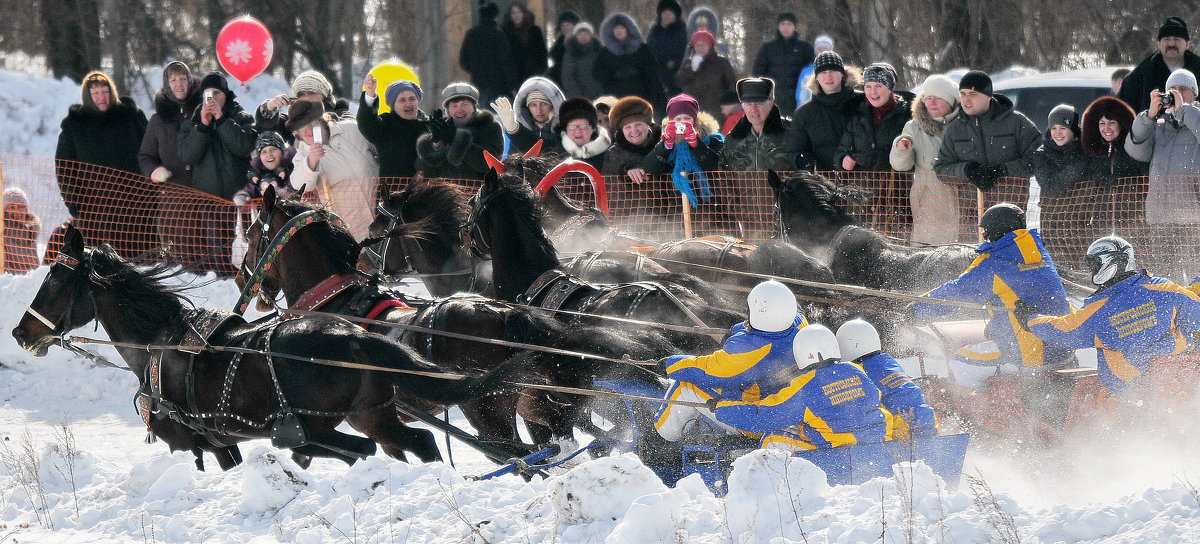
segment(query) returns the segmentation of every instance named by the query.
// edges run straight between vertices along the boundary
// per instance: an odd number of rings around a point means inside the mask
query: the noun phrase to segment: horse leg
[[[210,450],[214,454],[221,469],[226,471],[240,464],[242,460],[238,446],[233,445],[231,446],[216,448]]]
[[[432,432],[427,430],[409,427],[401,422],[391,406],[352,415],[346,419],[353,428],[367,435],[370,439],[379,444],[387,455],[402,461],[407,461],[405,451],[410,451],[424,462],[438,461],[442,459]]]
[[[294,462],[299,466],[304,469],[306,469],[310,466],[313,459],[311,455],[302,454],[294,449],[293,448],[291,457]]]
[[[292,457],[295,462],[303,468],[307,468],[311,463],[314,457],[326,457],[340,460],[350,465],[357,461],[357,457],[345,455],[328,449],[322,446],[314,444],[309,444],[292,448]],[[301,464],[300,460],[307,460]]]
[[[518,403],[518,413],[526,420],[527,428],[535,443],[541,445],[563,439],[573,439],[573,417],[575,412],[569,403],[563,403],[553,399],[546,393],[527,390],[521,393]]]
[[[520,440],[516,423],[517,395],[494,395],[485,398],[471,401],[459,406],[467,420],[477,432],[480,438],[495,440],[494,445],[515,456],[522,456],[530,453],[516,445]]]

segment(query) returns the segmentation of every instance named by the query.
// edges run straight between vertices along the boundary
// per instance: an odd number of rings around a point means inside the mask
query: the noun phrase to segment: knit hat
[[[724,91],[720,98],[720,105],[724,106],[727,105],[731,105],[740,104],[736,90],[732,89],[728,89]]]
[[[863,72],[863,78],[864,82],[873,82],[881,84],[890,89],[894,89],[896,82],[896,74],[893,67],[889,64],[881,62],[870,64]]]
[[[657,6],[656,13],[660,18],[663,11],[669,10],[675,13],[677,19],[682,16],[682,6],[675,0],[660,0]]]
[[[286,143],[279,133],[272,131],[264,131],[258,135],[256,140],[252,158],[258,156],[265,147],[273,146],[283,151],[286,147]]]
[[[449,102],[459,98],[466,98],[470,100],[477,106],[479,101],[479,92],[477,88],[470,84],[465,82],[453,82],[446,86],[441,93],[442,107],[447,107]]]
[[[92,71],[86,75],[81,86],[82,103],[92,109],[95,109],[95,105],[90,96],[90,86],[97,84],[101,84],[105,85],[109,88],[111,96],[111,105],[120,103],[120,99],[115,85],[107,75],[99,71]]]
[[[957,105],[959,97],[958,88],[952,80],[944,75],[935,74],[930,76],[924,81],[921,91],[925,96],[932,96],[940,98],[944,100],[952,106]]]
[[[685,93],[682,93],[671,98],[668,102],[666,108],[666,114],[668,119],[674,119],[677,115],[686,114],[694,118],[698,116],[700,109],[698,101],[693,97]]]
[[[976,70],[972,70],[963,75],[958,86],[959,90],[972,90],[988,96],[993,96],[992,80],[987,73]]]
[[[1050,127],[1057,125],[1063,126],[1069,129],[1077,135],[1080,133],[1080,118],[1079,114],[1073,106],[1066,104],[1060,104],[1052,109],[1048,116],[1047,126]]]
[[[824,71],[829,70],[837,70],[843,74],[847,73],[842,59],[836,52],[830,51],[826,51],[817,56],[813,63],[814,67],[813,74],[819,74]]]
[[[385,91],[385,99],[389,108],[393,107],[396,100],[403,91],[412,91],[416,96],[419,102],[422,99],[423,93],[419,85],[411,81],[405,80],[398,80],[390,83]]]
[[[534,89],[526,96],[525,105],[527,106],[533,102],[538,101],[553,105],[553,103],[546,94],[546,93],[538,89]]]
[[[653,106],[647,101],[637,96],[628,96],[617,101],[609,112],[610,126],[615,130],[619,131],[627,124],[640,121],[652,125],[654,115]]]
[[[573,37],[584,31],[590,32],[593,36],[596,34],[594,27],[590,23],[586,22],[580,22],[576,24],[571,36]]]
[[[309,92],[318,94],[325,98],[332,98],[333,91],[332,86],[324,75],[314,70],[308,70],[297,76],[292,85],[293,96],[297,96],[302,92]]]
[[[705,41],[709,44],[710,48],[715,46],[715,38],[712,33],[704,29],[700,29],[693,34],[689,43],[693,45],[699,41]]]
[[[1167,18],[1160,27],[1156,40],[1160,40],[1167,36],[1179,37],[1186,41],[1190,41],[1188,28],[1185,21],[1181,18],[1172,16]]]
[[[493,2],[487,1],[482,3],[479,9],[479,15],[482,20],[495,20],[499,15],[499,7]]]
[[[290,132],[296,133],[305,127],[321,118],[325,111],[323,102],[315,102],[304,100],[294,100],[291,104],[288,110],[288,118],[285,124],[285,129]]]
[[[26,192],[22,189],[18,187],[10,187],[3,190],[3,206],[7,206],[11,204],[20,204],[28,207],[28,198]]]
[[[563,10],[558,16],[556,23],[556,27],[560,27],[563,23],[568,22],[572,24],[576,24],[580,22],[580,16],[576,12],[569,10]]]
[[[236,96],[230,89],[226,77],[219,72],[214,71],[209,73],[201,80],[200,89],[201,93],[210,88],[221,90],[226,96],[227,102],[235,100]]]
[[[1200,95],[1200,89],[1198,89],[1196,76],[1189,70],[1180,68],[1174,71],[1167,79],[1164,88],[1168,90],[1173,87],[1181,85],[1191,89],[1194,94]]]
[[[598,124],[598,114],[596,108],[589,99],[577,96],[564,100],[559,109],[559,128],[564,131],[568,124],[575,119],[585,119],[594,129]]]
[[[833,50],[835,46],[834,40],[828,35],[823,34],[819,35],[815,38],[813,43],[814,49],[820,49],[824,47],[829,50]]]
[[[760,102],[774,99],[774,81],[770,78],[764,77],[762,78],[744,78],[738,81],[735,86],[740,102]]]
[[[797,18],[795,14],[791,12],[783,12],[778,15],[777,21],[777,25],[785,21],[790,21],[793,25],[797,24]]]
[[[604,95],[593,100],[593,104],[596,108],[598,112],[606,115],[610,114],[612,107],[617,103],[617,97],[610,95]]]

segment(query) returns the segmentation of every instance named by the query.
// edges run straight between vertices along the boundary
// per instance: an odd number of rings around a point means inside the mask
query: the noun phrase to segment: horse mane
[[[193,286],[185,285],[169,285],[167,281],[186,273],[186,269],[167,262],[161,262],[138,266],[124,259],[114,250],[106,244],[101,247],[92,249],[90,281],[99,286],[117,291],[124,304],[122,313],[127,317],[130,328],[139,339],[150,341],[162,329],[164,324],[177,322],[184,308],[194,306],[182,293]]]
[[[406,212],[405,219],[412,228],[407,231],[409,235],[432,241],[447,247],[455,247],[461,243],[459,236],[462,225],[466,223],[468,217],[467,198],[460,186],[444,180],[435,178],[418,178],[399,191],[391,193],[387,198],[386,205],[389,209],[412,213],[415,206],[423,206],[433,211],[426,216],[414,221]]]
[[[338,273],[349,273],[355,269],[361,248],[345,225],[341,222],[335,223],[331,221],[317,221],[305,227],[305,232],[310,233],[322,241],[319,245],[324,249],[326,256],[333,266],[338,269]],[[324,211],[326,207],[318,203],[305,201],[298,199],[278,199],[274,205],[290,217],[294,217],[299,214],[312,210]]]
[[[841,184],[824,176],[809,171],[801,171],[785,179],[783,185],[783,191],[798,194],[798,198],[808,202],[813,209],[823,214],[829,219],[858,223],[847,211],[852,205],[866,203],[871,193],[864,189]]]
[[[533,244],[532,250],[538,254],[549,255],[557,262],[557,252],[549,238],[545,233],[541,224],[544,212],[539,205],[539,196],[522,175],[510,175],[507,168],[505,173],[499,177],[500,184],[493,198],[504,203],[503,207],[513,216],[513,231],[516,238]]]

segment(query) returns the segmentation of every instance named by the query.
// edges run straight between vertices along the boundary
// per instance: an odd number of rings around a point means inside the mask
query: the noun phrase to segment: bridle
[[[780,241],[791,244],[790,235],[791,226],[784,220],[781,204],[777,198],[773,204],[773,218],[777,228],[777,233]]]
[[[406,223],[403,213],[402,207],[397,209],[394,214],[381,199],[377,204],[376,211],[379,216],[387,217],[389,221],[382,235],[378,237],[367,238],[360,243],[364,253],[380,275],[387,277],[418,274],[412,261],[411,253],[406,245],[407,237],[400,237],[396,242],[399,246],[405,265],[404,269],[389,274],[387,270],[388,256],[396,229],[400,225]]]
[[[484,236],[479,223],[480,217],[495,200],[500,192],[494,192],[480,199],[482,188],[479,193],[472,197],[469,202],[470,209],[467,221],[463,227],[468,233],[470,241],[468,248],[470,252],[474,257],[484,260],[490,260],[492,248]]]
[[[55,323],[33,308],[32,303],[25,311],[51,330],[52,336],[61,340],[65,328],[70,321],[70,317],[73,311],[76,300],[83,288],[82,282],[76,281],[62,315]],[[60,265],[72,271],[73,275],[77,275],[81,264],[89,275],[92,270],[92,260],[89,253],[91,249],[85,249],[85,260],[82,264],[72,256],[60,253],[53,265]],[[92,301],[94,308],[98,307],[92,292]]]
[[[336,224],[342,221],[336,215],[326,210],[308,210],[290,218],[273,237],[267,238],[271,230],[271,224],[277,207],[273,205],[264,222],[261,216],[246,230],[251,231],[261,222],[260,233],[254,247],[255,254],[258,258],[254,268],[250,269],[244,260],[240,274],[246,279],[246,283],[240,295],[239,301],[233,312],[241,315],[247,310],[250,302],[256,295],[262,298],[262,283],[266,273],[272,268],[282,249],[300,229],[315,222],[328,221]],[[267,303],[274,303],[273,299],[264,299]]]

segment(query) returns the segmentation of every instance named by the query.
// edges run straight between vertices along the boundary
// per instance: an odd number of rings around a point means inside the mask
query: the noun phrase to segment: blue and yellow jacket
[[[882,404],[893,417],[894,438],[899,439],[937,436],[938,428],[934,410],[928,405],[920,387],[909,378],[896,359],[881,350],[864,355],[855,361],[864,371],[881,392]]]
[[[795,361],[792,344],[796,332],[809,324],[804,316],[797,314],[793,327],[777,332],[766,332],[752,329],[744,322],[734,326],[722,349],[705,356],[676,356],[668,359],[666,369],[669,378],[682,382],[687,382],[724,399],[755,401],[782,388],[795,373]]]
[[[795,426],[810,445],[823,449],[862,443],[878,443],[891,438],[891,416],[880,406],[881,392],[858,365],[839,361],[828,361],[806,367],[783,389],[756,402],[720,401],[715,412],[717,420],[742,430],[757,433],[767,433]]]
[[[1083,308],[1061,317],[1034,315],[1028,323],[1031,331],[1047,342],[1071,348],[1098,347],[1098,375],[1101,382],[1109,391],[1120,392],[1126,388],[1147,369],[1152,358],[1189,351],[1194,347],[1192,334],[1200,329],[1200,296],[1168,280],[1151,275],[1143,271],[1117,283],[1085,299]]]
[[[1072,311],[1061,280],[1037,230],[1018,229],[993,242],[985,242],[976,249],[979,256],[960,277],[921,295],[925,297],[983,304],[988,303],[1010,310],[1014,309],[1017,300],[1022,300],[1033,305],[1041,312],[1058,316]],[[990,311],[991,316],[984,333],[998,345],[1003,362],[1035,367],[1059,361],[1070,355],[1070,351],[1057,346],[1044,345],[1042,341],[1019,326],[1014,315],[1007,311]],[[913,305],[913,312],[920,317],[930,318],[952,313],[957,309],[952,306],[918,302]]]

